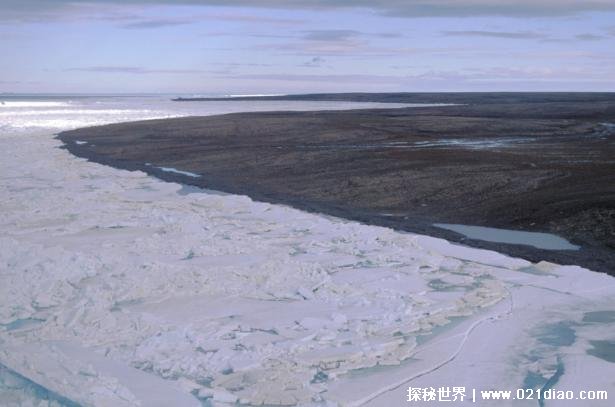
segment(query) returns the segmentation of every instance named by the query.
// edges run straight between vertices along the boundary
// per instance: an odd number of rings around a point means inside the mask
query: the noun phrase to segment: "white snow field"
[[[122,114],[84,114],[84,102],[74,102],[78,121],[68,113],[8,117],[13,121],[0,124],[0,406],[225,406],[229,405],[408,406],[407,388],[466,387],[466,401],[443,405],[544,406],[612,406],[613,400],[515,400],[472,403],[472,390],[515,390],[519,388],[540,388],[575,392],[605,390],[615,399],[615,278],[573,266],[529,262],[492,252],[458,246],[440,239],[404,233],[254,201],[247,197],[189,189],[136,172],[118,170],[71,156],[52,135],[57,129],[144,117],[191,114],[161,102],[158,110],[140,106],[136,114],[124,105]],[[189,106],[207,113],[250,107],[230,105]],[[72,108],[45,104],[37,109]],[[293,108],[323,108],[298,103]]]

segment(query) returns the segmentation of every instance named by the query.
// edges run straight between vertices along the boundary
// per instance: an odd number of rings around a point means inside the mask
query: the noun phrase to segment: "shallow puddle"
[[[570,346],[576,341],[576,332],[571,328],[572,323],[568,321],[562,321],[544,326],[538,336],[538,339],[541,343],[557,347],[566,346]]]
[[[439,228],[453,231],[462,234],[468,238],[473,239],[500,243],[526,245],[547,250],[578,250],[581,246],[574,245],[563,238],[553,234],[502,229],[485,227],[454,224],[434,224],[434,226]]]
[[[24,319],[18,319],[11,322],[5,325],[5,328],[9,331],[15,330],[26,329],[38,325],[46,320],[34,318],[26,318]]]
[[[615,340],[594,340],[590,341],[592,348],[587,351],[587,354],[591,355],[612,363],[615,363]]]
[[[615,322],[615,311],[606,310],[604,311],[596,311],[584,313],[583,322],[596,323],[610,323]]]

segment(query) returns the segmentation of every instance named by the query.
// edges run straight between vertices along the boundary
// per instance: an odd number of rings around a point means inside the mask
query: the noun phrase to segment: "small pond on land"
[[[454,224],[439,224],[433,224],[436,227],[457,232],[471,239],[510,244],[527,245],[546,250],[578,250],[581,246],[574,245],[565,239],[553,234],[502,229],[486,227]]]

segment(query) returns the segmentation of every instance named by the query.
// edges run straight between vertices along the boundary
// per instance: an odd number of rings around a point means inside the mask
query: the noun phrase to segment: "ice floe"
[[[156,167],[164,172],[168,172],[183,175],[194,178],[199,178],[202,176],[201,175],[194,173],[186,171],[180,170],[170,167]]]

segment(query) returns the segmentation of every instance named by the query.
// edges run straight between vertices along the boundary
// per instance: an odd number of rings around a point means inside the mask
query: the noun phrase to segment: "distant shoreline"
[[[104,164],[131,170],[141,170],[162,179],[232,193],[248,195],[255,199],[411,232],[426,234],[535,261],[545,260],[563,264],[574,264],[615,275],[615,185],[612,181],[615,170],[615,133],[601,123],[615,122],[615,94],[603,94],[590,102],[582,102],[589,94],[573,94],[569,101],[545,102],[563,94],[511,94],[507,103],[477,103],[469,98],[464,106],[338,111],[245,113],[124,123],[64,132],[58,136],[72,154]],[[468,239],[456,233],[434,227],[433,223],[454,223],[553,233],[581,246],[579,251],[540,250],[529,246],[493,243]],[[161,170],[157,166],[202,175],[194,177]],[[486,99],[501,97],[494,93]]]
[[[510,103],[524,103],[587,102],[610,101],[615,100],[615,92],[439,92],[433,93],[421,92],[370,93],[362,92],[352,93],[322,93],[302,94],[233,96],[219,97],[178,97],[171,100],[179,102],[218,101],[327,101],[350,102],[399,103],[416,103],[471,104]]]

